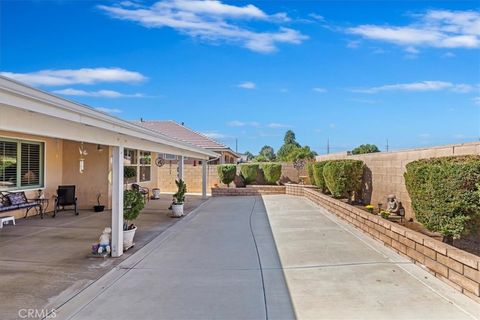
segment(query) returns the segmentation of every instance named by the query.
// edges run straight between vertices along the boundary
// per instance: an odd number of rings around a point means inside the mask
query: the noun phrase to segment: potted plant
[[[185,182],[181,179],[180,179],[175,181],[175,182],[177,186],[177,191],[173,196],[173,200],[171,208],[172,208],[173,213],[172,217],[179,217],[183,216],[183,212],[185,199],[185,195],[187,191],[187,188]]]
[[[139,191],[135,190],[124,190],[124,209],[123,242],[124,249],[130,248],[133,244],[133,240],[137,227],[131,222],[138,217],[141,211],[144,207],[144,202],[143,195]]]
[[[374,212],[374,206],[370,204],[368,205],[366,205],[365,208],[368,212],[373,214]]]
[[[129,182],[129,179],[136,177],[137,173],[135,168],[133,167],[125,166],[124,169],[124,183],[126,186]]]
[[[94,206],[94,212],[103,212],[105,207],[105,206],[100,204],[101,193],[98,193],[97,196],[97,205]]]

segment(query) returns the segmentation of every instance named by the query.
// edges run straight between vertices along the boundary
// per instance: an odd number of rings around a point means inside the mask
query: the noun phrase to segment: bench
[[[41,204],[35,200],[30,200],[26,198],[25,192],[21,191],[17,192],[12,192],[2,191],[0,194],[0,214],[12,211],[26,209],[25,218],[27,218],[29,212],[33,207],[39,214],[43,220],[43,212]]]

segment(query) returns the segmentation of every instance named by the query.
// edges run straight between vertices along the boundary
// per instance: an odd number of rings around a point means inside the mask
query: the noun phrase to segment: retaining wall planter
[[[340,217],[390,248],[425,268],[427,271],[477,302],[480,302],[480,257],[456,248],[390,221],[362,210],[343,202],[325,195],[311,188],[303,188],[303,196]],[[299,192],[295,189],[286,187],[287,194],[295,194],[290,192]]]
[[[227,196],[254,196],[263,195],[282,194],[286,194],[286,186],[262,185],[249,185],[245,188],[226,188],[222,187],[216,188],[212,188],[212,197]]]

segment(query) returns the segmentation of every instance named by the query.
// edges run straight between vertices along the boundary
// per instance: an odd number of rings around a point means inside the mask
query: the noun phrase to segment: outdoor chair
[[[79,215],[79,213],[77,209],[77,199],[75,193],[75,185],[66,185],[64,186],[59,186],[57,190],[57,194],[55,199],[54,212],[53,217],[55,217],[60,208],[65,211],[65,206],[74,206],[74,209],[75,215]]]
[[[149,201],[150,197],[150,192],[149,188],[143,187],[138,184],[132,184],[132,189],[137,191],[141,193],[142,194],[144,198],[144,202],[145,202]]]

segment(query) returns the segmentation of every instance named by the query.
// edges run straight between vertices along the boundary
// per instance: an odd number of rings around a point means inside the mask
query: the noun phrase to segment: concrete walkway
[[[213,198],[187,217],[167,230],[116,268],[55,311],[57,319],[289,319],[296,317],[300,319],[472,319],[480,311],[478,305],[380,244],[364,236],[303,198],[283,195],[279,196]]]

